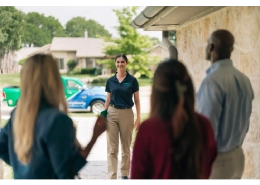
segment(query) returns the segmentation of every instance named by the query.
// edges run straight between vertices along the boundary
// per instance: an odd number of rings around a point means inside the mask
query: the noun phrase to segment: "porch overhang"
[[[147,6],[140,14],[136,16],[134,20],[132,20],[131,25],[135,28],[140,28],[144,30],[145,31],[170,31],[177,30],[181,27],[187,25],[187,24],[207,15],[220,9],[226,7],[224,6]]]

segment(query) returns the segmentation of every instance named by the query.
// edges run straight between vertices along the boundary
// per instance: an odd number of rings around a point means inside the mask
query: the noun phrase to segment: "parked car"
[[[106,98],[106,96],[105,87],[101,86],[95,86],[91,87],[83,83],[78,79],[77,78],[65,77],[61,76],[62,82],[64,86],[64,94],[67,100],[68,106],[69,111],[74,112],[82,111],[86,111],[89,107],[91,112],[98,114],[103,110],[104,110],[104,105]],[[17,86],[7,86],[9,87],[4,87],[2,91],[3,101],[7,102],[8,106],[12,107],[16,106],[18,100],[20,96],[20,88]]]

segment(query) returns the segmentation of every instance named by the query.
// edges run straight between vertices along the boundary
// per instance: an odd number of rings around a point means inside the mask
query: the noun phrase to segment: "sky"
[[[16,0],[16,8],[26,13],[31,12],[37,12],[46,16],[52,16],[58,19],[63,26],[65,26],[66,22],[75,17],[79,16],[84,17],[88,20],[89,19],[93,19],[103,26],[115,37],[119,36],[118,35],[116,30],[114,27],[119,25],[116,14],[113,11],[113,9],[120,9],[128,5],[127,0]],[[161,40],[162,35],[161,31],[143,31],[143,29],[138,29],[140,34],[147,35],[151,37],[155,37]],[[140,5],[138,14],[146,7]]]

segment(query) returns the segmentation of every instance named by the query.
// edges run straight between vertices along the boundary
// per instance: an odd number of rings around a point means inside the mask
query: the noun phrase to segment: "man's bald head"
[[[221,29],[214,31],[211,35],[208,41],[208,48],[210,52],[214,52],[214,57],[213,61],[223,59],[230,58],[231,54],[231,53],[233,50],[234,41],[235,41],[233,34],[227,30]],[[208,55],[210,54],[209,52]]]

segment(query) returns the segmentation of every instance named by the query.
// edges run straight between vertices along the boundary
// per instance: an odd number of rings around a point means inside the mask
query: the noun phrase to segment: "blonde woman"
[[[80,149],[77,144],[72,120],[67,115],[67,106],[63,90],[63,87],[57,65],[57,61],[50,55],[38,54],[27,59],[21,72],[21,95],[17,106],[12,113],[7,125],[0,131],[0,156],[5,162],[13,167],[14,179],[72,179],[84,165],[92,147],[99,136],[105,131],[106,127],[104,118],[98,117],[93,131],[93,135],[91,140],[85,149]]]

